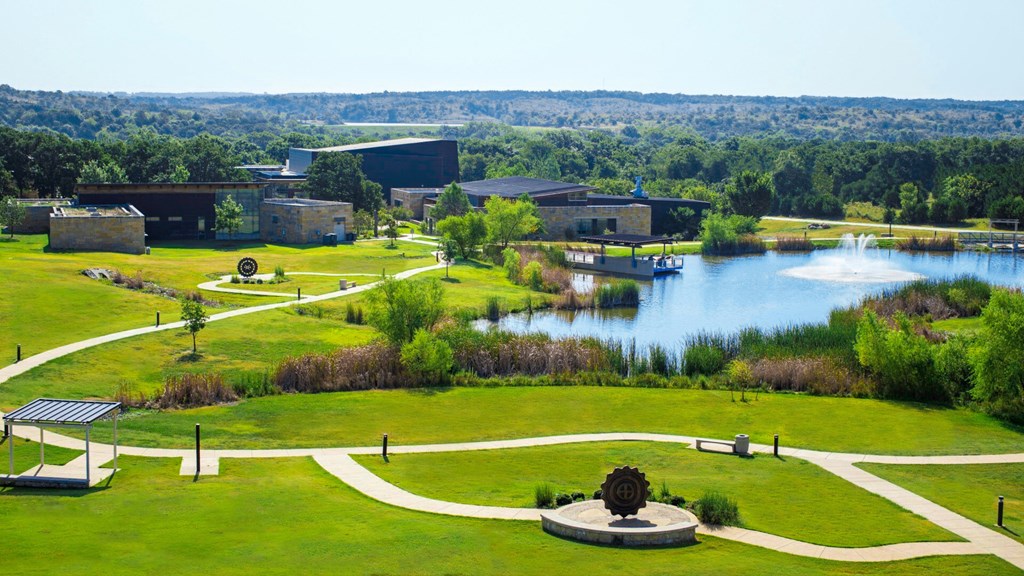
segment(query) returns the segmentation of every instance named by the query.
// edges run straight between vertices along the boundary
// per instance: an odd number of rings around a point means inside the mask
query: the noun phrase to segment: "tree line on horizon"
[[[776,136],[809,140],[914,142],[925,139],[978,136],[996,139],[1024,135],[1024,101],[978,101],[798,96],[794,97],[658,94],[621,91],[477,91],[387,92],[368,94],[299,93],[293,94],[135,94],[20,90],[0,84],[0,125],[35,131],[51,131],[85,139],[125,138],[142,128],[166,135],[189,138],[205,132],[234,138],[258,131],[319,133],[326,126],[355,122],[449,123],[487,122],[519,126],[601,129],[616,133],[630,126],[657,125],[690,128],[712,142],[749,135]]]
[[[749,181],[767,181],[771,188],[770,201],[753,216],[770,214],[840,218],[851,204],[868,203],[893,219],[911,223],[926,222],[949,223],[977,217],[1024,218],[1024,139],[947,138],[910,143],[811,141],[780,137],[737,137],[710,142],[691,130],[675,127],[632,127],[617,133],[575,130],[525,131],[498,124],[469,124],[450,133],[459,140],[461,181],[519,175],[594,185],[603,193],[629,195],[637,175],[644,177],[644,187],[652,196],[679,197],[710,201],[716,209],[728,211],[730,191]],[[141,129],[125,139],[79,140],[61,134],[0,128],[0,194],[33,197],[71,196],[77,182],[191,182],[248,180],[248,173],[236,167],[243,164],[283,163],[290,147],[316,147],[353,143],[353,138],[332,134],[254,132],[234,139],[205,134],[183,139]]]

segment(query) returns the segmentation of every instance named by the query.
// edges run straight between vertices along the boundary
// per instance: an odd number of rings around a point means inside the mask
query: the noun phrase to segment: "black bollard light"
[[[998,496],[997,521],[997,526],[1003,527],[1004,498],[1003,496]]]
[[[382,448],[382,454],[383,458],[387,459],[388,441],[388,435],[386,432],[384,435],[383,433]]]
[[[297,300],[301,300],[301,288],[297,288]]]
[[[775,433],[774,438],[774,456],[778,458],[779,452],[779,435]]]
[[[158,310],[156,313],[156,327],[159,327],[160,325],[160,313]]]
[[[17,343],[16,354],[16,359],[15,363],[20,362],[21,358],[21,345]]]
[[[200,424],[196,422],[195,427],[195,449],[196,457],[195,455],[196,463],[196,475],[198,476],[200,472]]]

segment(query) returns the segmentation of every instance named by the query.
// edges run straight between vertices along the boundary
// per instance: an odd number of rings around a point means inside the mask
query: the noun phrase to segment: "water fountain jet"
[[[905,282],[924,278],[921,274],[903,270],[876,256],[872,249],[876,247],[875,236],[862,234],[858,237],[848,233],[843,235],[838,248],[820,255],[807,265],[786,269],[779,273],[798,278],[831,282],[864,283]]]

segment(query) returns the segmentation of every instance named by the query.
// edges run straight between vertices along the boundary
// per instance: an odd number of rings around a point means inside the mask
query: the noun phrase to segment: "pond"
[[[638,309],[594,310],[572,312],[551,310],[506,316],[497,323],[479,321],[476,326],[483,329],[496,324],[505,329],[517,332],[544,332],[556,337],[574,335],[637,341],[637,345],[681,343],[686,336],[702,331],[732,332],[744,327],[770,328],[794,324],[824,322],[832,309],[853,305],[865,296],[919,277],[936,279],[972,275],[994,284],[1024,287],[1024,256],[1005,253],[909,253],[860,246],[809,253],[768,253],[764,255],[733,257],[686,256],[681,274],[641,282],[641,303]],[[593,276],[580,274],[575,281],[584,286],[593,282]]]

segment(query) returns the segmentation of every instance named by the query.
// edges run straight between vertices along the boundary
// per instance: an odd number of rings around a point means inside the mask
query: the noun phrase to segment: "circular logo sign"
[[[649,483],[646,479],[645,475],[636,468],[626,467],[616,468],[612,473],[608,474],[605,481],[601,486],[603,500],[607,509],[613,514],[624,517],[635,514],[642,508],[646,506],[646,501],[649,494]]]
[[[251,277],[257,273],[258,269],[258,265],[255,259],[250,257],[244,257],[238,262],[237,269],[240,275],[247,278]]]

